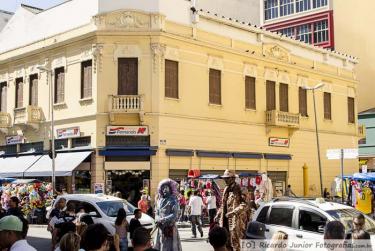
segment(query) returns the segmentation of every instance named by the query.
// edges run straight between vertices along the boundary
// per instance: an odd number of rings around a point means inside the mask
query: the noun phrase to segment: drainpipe
[[[305,162],[302,168],[303,170],[303,185],[304,197],[307,197],[308,195],[308,167]]]

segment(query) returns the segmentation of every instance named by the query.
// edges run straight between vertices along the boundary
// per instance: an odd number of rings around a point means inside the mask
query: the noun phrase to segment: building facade
[[[375,109],[371,109],[360,113],[359,112],[358,119],[359,122],[363,127],[364,132],[363,137],[360,138],[359,143],[359,169],[369,172],[375,172]]]
[[[13,13],[7,11],[1,10],[0,11],[0,31],[2,30],[9,20],[13,14]]]
[[[281,190],[290,183],[296,193],[302,195],[303,165],[308,165],[308,178],[309,195],[319,194],[318,160],[316,154],[313,94],[302,87],[325,83],[324,87],[316,92],[318,122],[320,131],[322,153],[331,148],[356,148],[358,136],[356,85],[354,70],[356,59],[299,42],[244,23],[221,17],[204,10],[192,11],[190,1],[180,0],[176,6],[165,0],[154,1],[151,5],[148,1],[109,1],[73,0],[37,14],[21,7],[12,19],[13,26],[0,34],[1,138],[0,176],[16,176],[48,178],[51,173],[51,162],[48,156],[52,134],[56,139],[57,156],[56,167],[61,183],[73,191],[98,190],[102,188],[110,192],[120,191],[132,201],[136,201],[140,188],[148,186],[154,194],[158,182],[165,177],[185,178],[189,170],[198,170],[202,173],[221,173],[226,169],[242,172],[266,172]],[[330,161],[322,157],[324,187],[329,187],[332,180],[340,172],[338,161]],[[359,167],[355,160],[346,160],[345,173],[353,173]],[[51,132],[51,106],[55,113],[55,131]],[[31,36],[20,36],[25,29],[35,31]],[[64,19],[65,13],[71,13],[69,20]],[[50,70],[41,69],[38,65],[43,65]]]

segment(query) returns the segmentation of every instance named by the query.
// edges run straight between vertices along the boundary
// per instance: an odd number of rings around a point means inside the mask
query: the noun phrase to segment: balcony
[[[283,127],[292,128],[299,128],[300,126],[300,114],[295,114],[287,112],[273,110],[271,111],[267,111],[266,114],[266,125],[271,126]]]
[[[36,106],[26,106],[28,107],[14,109],[14,125],[23,126],[30,126],[36,129],[37,129],[39,125],[44,119],[43,113],[41,108]]]
[[[361,138],[365,138],[366,136],[366,127],[363,125],[358,125],[358,137]]]
[[[114,116],[117,114],[139,114],[140,121],[143,122],[144,108],[144,100],[143,95],[110,95],[109,98],[109,106],[110,120],[113,121],[115,120]]]

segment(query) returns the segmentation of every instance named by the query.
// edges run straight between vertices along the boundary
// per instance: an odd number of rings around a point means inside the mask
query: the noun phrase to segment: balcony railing
[[[286,127],[291,128],[299,128],[300,126],[300,114],[295,114],[287,112],[273,110],[271,111],[267,111],[266,114],[266,124],[270,126]]]
[[[139,113],[143,112],[143,96],[141,95],[118,95],[116,96],[113,95],[109,96],[109,111],[112,113]]]
[[[0,128],[10,128],[12,125],[11,121],[11,117],[9,113],[1,112],[0,113]]]
[[[363,125],[358,125],[358,137],[363,138],[367,137],[366,136],[366,127]]]
[[[41,108],[36,106],[26,106],[28,107],[20,108],[16,108],[14,111],[14,124],[17,125],[25,125],[38,124],[43,121],[43,113]]]

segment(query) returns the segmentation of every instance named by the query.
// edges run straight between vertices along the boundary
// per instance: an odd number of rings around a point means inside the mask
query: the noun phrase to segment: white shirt
[[[191,208],[191,215],[201,215],[203,205],[203,201],[201,197],[197,196],[192,196],[189,201],[189,205]]]
[[[216,197],[211,195],[207,197],[207,208],[208,210],[212,209],[216,209]]]
[[[28,244],[26,240],[23,239],[23,240],[16,241],[11,247],[9,251],[37,251],[37,250]]]

